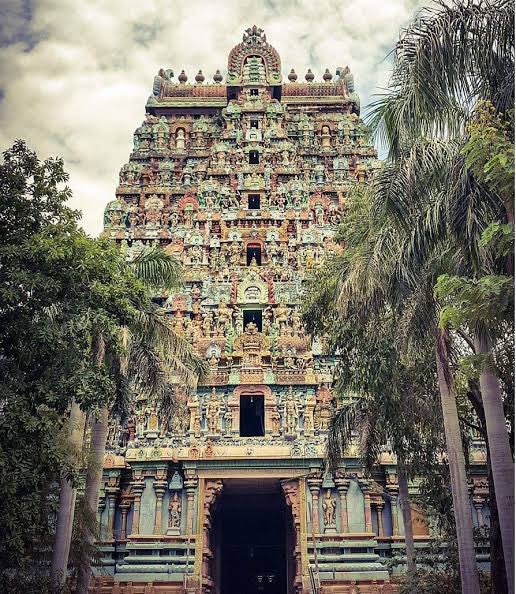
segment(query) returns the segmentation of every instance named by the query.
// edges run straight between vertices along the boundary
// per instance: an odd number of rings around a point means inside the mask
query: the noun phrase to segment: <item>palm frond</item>
[[[141,342],[146,344],[160,356],[169,370],[176,375],[190,387],[194,387],[205,374],[207,370],[206,362],[195,353],[190,342],[176,332],[170,317],[161,307],[148,307],[138,310],[134,323],[134,333],[140,337]]]
[[[130,265],[135,275],[141,280],[152,290],[174,290],[179,288],[182,283],[182,268],[180,262],[173,257],[167,254],[161,248],[154,248],[140,253],[135,259],[131,261]]]
[[[329,426],[326,453],[326,462],[330,471],[335,471],[352,442],[354,434],[358,434],[358,444],[362,461],[369,471],[378,460],[379,455],[386,439],[382,432],[378,430],[377,422],[378,418],[378,401],[365,394],[359,396],[351,402],[343,405],[334,413]]]
[[[514,101],[514,4],[509,0],[456,1],[449,3],[440,0],[429,7],[423,8],[411,24],[402,32],[394,53],[393,70],[388,92],[374,102],[368,117],[370,125],[382,143],[387,145],[390,157],[398,157],[407,140],[430,135],[447,139],[463,135],[467,121],[478,100],[490,100],[502,113],[512,108]]]

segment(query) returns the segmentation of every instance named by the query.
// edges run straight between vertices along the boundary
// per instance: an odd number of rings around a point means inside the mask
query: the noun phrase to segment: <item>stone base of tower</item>
[[[364,497],[356,499],[358,484],[348,488],[339,500],[333,495],[326,478],[324,496],[318,499],[323,480],[319,473],[306,474],[290,461],[288,469],[267,469],[256,474],[211,463],[206,465],[198,479],[197,507],[187,508],[187,526],[195,516],[195,535],[138,534],[130,533],[124,541],[102,543],[103,564],[89,591],[95,594],[298,594],[392,594],[396,591],[381,553],[394,544],[372,531],[342,532],[341,527],[353,510],[357,501],[364,516],[365,527],[371,528],[369,517],[369,503],[364,507]],[[146,513],[142,512],[140,526],[145,527]],[[342,488],[345,477],[338,475],[337,481]],[[280,478],[298,474],[296,478]]]
[[[172,582],[142,581],[132,581],[126,582],[116,581],[111,577],[95,577],[90,586],[89,594],[194,594],[199,592],[199,586],[195,587],[190,586],[185,589],[184,585]],[[352,579],[336,579],[330,582],[322,582],[318,594],[395,594],[398,590],[397,585],[388,581],[364,579],[360,580]],[[311,589],[303,590],[300,594],[314,594]]]

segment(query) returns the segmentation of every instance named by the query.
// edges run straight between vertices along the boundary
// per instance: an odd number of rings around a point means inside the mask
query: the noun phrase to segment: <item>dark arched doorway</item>
[[[257,480],[224,479],[224,491],[220,497],[214,517],[213,533],[214,537],[214,584],[216,594],[292,594],[292,587],[295,571],[293,553],[292,519],[278,480],[269,479]]]

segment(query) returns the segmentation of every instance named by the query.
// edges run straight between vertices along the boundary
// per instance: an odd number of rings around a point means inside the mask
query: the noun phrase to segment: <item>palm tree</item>
[[[195,387],[198,379],[205,372],[205,366],[202,360],[195,355],[189,342],[177,334],[168,315],[159,307],[147,299],[137,305],[137,314],[130,324],[120,328],[120,337],[124,348],[122,356],[113,362],[121,380],[120,386],[129,390],[129,398],[137,393],[144,393],[148,398],[162,402],[174,389],[174,381],[178,379],[190,387]],[[173,290],[179,288],[181,281],[181,269],[176,260],[166,255],[163,251],[157,249],[141,253],[130,265],[132,271],[144,284],[150,297],[154,291],[162,289]],[[93,421],[85,493],[85,503],[91,514],[96,514],[108,428],[109,408],[106,404],[101,410],[97,418]],[[84,563],[80,568],[76,593],[87,594],[91,571],[88,563]],[[88,530],[87,538],[92,542],[95,534]]]
[[[405,533],[405,540],[407,567],[407,574],[410,580],[414,579],[416,572],[415,548],[412,523],[412,513],[408,487],[407,467],[401,452],[397,452],[393,442],[401,435],[398,421],[402,419],[407,420],[405,406],[400,411],[400,403],[390,397],[389,391],[385,391],[380,398],[361,394],[351,403],[343,405],[338,409],[331,420],[328,437],[327,452],[328,462],[330,470],[336,470],[340,461],[345,457],[348,446],[358,438],[358,445],[363,465],[367,473],[371,473],[378,460],[383,447],[388,443],[397,456],[397,467],[400,504],[402,511]],[[401,431],[407,428],[403,427]]]
[[[466,480],[465,467],[453,383],[450,372],[449,350],[443,347],[438,321],[438,310],[433,291],[438,274],[447,268],[449,262],[455,262],[460,252],[450,243],[443,242],[422,251],[418,232],[422,224],[428,220],[428,200],[433,208],[439,196],[431,195],[433,202],[429,199],[428,187],[432,188],[432,180],[449,170],[441,164],[447,160],[447,151],[440,145],[428,147],[426,143],[409,152],[405,159],[384,167],[370,187],[359,200],[350,200],[347,218],[340,237],[346,246],[344,264],[332,276],[340,292],[338,302],[344,319],[350,312],[361,311],[363,317],[381,319],[382,312],[391,311],[397,319],[398,335],[407,353],[416,353],[430,344],[434,345],[439,379],[436,383],[440,393],[454,500],[454,508],[461,567],[461,578],[464,592],[479,593],[479,584],[474,549],[472,520]]]
[[[424,182],[440,190],[433,195],[434,208],[425,208],[426,221],[418,228],[411,230],[413,238],[412,255],[417,254],[423,262],[428,254],[449,237],[453,239],[464,275],[477,279],[491,270],[480,249],[479,237],[488,224],[495,221],[512,221],[512,201],[475,179],[465,166],[462,156],[468,139],[468,126],[480,101],[488,101],[503,118],[509,120],[508,113],[514,108],[514,4],[507,0],[455,1],[450,5],[440,2],[422,12],[404,32],[395,50],[393,72],[389,92],[373,105],[371,122],[379,135],[388,145],[390,159],[394,166],[401,161],[406,164],[407,152],[424,138],[432,138],[453,152],[456,156],[444,165],[443,174]],[[473,339],[477,354],[485,355],[480,385],[486,420],[494,483],[510,592],[514,592],[514,503],[514,466],[510,450],[499,379],[489,361],[492,357],[492,338],[482,328],[474,330]],[[409,189],[409,196],[399,193],[400,201],[390,192],[392,212],[396,212],[399,222],[403,217],[403,209],[410,196],[409,177],[399,178],[397,192]]]
[[[102,350],[96,349],[95,354],[99,367],[114,380],[117,393],[113,395],[112,401],[103,405],[97,415],[93,415],[84,500],[87,517],[96,517],[110,410],[114,406],[125,412],[130,407],[136,393],[143,394],[147,397],[171,406],[170,397],[178,380],[191,387],[195,386],[198,377],[204,373],[204,363],[194,353],[190,344],[176,333],[166,312],[152,301],[152,293],[159,289],[175,290],[181,283],[180,268],[177,261],[157,249],[142,253],[129,264],[120,259],[122,272],[133,276],[141,286],[140,296],[133,303],[133,315],[125,324],[117,326],[105,325],[103,317],[99,317],[93,331],[94,344],[102,344]],[[79,566],[77,593],[87,592],[91,573],[89,559]],[[60,553],[59,564],[55,563],[53,575],[60,584],[66,576],[67,555]],[[73,521],[73,509],[67,509],[66,514],[68,521],[56,536],[56,542],[68,539]],[[85,525],[85,538],[92,546],[95,530]],[[63,501],[63,509],[69,504],[68,499]],[[69,551],[69,543],[63,546]]]
[[[345,252],[315,274],[305,300],[304,320],[310,332],[324,336],[329,351],[338,352],[340,361],[335,383],[336,399],[341,403],[330,423],[327,447],[327,456],[330,469],[335,470],[352,441],[357,443],[365,470],[370,473],[378,462],[382,449],[387,445],[396,454],[400,500],[404,521],[408,577],[413,580],[416,570],[415,553],[408,488],[408,479],[429,470],[434,465],[441,447],[440,440],[441,427],[435,409],[437,398],[434,379],[428,371],[432,363],[432,350],[420,349],[404,354],[400,348],[398,333],[399,320],[385,301],[380,300],[375,308],[342,300],[343,288],[355,265],[359,262],[370,219],[364,218],[360,206],[356,212],[354,199],[348,205],[350,211],[341,236],[346,246]]]
[[[70,550],[70,545],[72,537],[73,515],[77,494],[77,490],[73,483],[72,478],[64,475],[60,481],[60,493],[56,527],[56,537],[53,550],[51,571],[54,583],[59,584],[64,583]],[[72,402],[68,422],[68,441],[70,449],[70,463],[77,472],[80,467],[80,453],[82,449],[85,424],[85,415],[77,402]]]
[[[83,447],[86,418],[86,414],[75,400],[71,402],[67,429],[67,441],[69,449],[69,461],[71,474],[63,474],[60,480],[60,487],[59,506],[57,514],[56,531],[52,559],[51,572],[52,580],[56,587],[61,587],[65,583],[67,576],[67,569],[73,530],[74,517],[77,495],[77,486],[73,475],[79,473],[81,466],[81,454]],[[105,352],[105,343],[99,335],[92,347],[92,354],[96,365],[100,367],[103,363]],[[48,312],[50,321],[54,321],[54,312]]]

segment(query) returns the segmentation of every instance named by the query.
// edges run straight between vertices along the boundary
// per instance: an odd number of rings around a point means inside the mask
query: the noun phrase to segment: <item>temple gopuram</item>
[[[327,428],[335,406],[331,382],[337,361],[304,331],[299,308],[307,275],[339,247],[333,240],[351,187],[368,181],[378,165],[375,149],[368,144],[350,68],[338,67],[334,76],[327,69],[320,82],[309,69],[302,81],[292,69],[284,81],[279,55],[256,25],[244,32],[243,40],[230,51],[225,80],[218,70],[209,84],[200,70],[191,83],[183,70],[175,81],[173,71],[160,69],[146,107],[145,119],[134,135],[134,149],[122,169],[115,199],[106,206],[103,236],[117,242],[130,258],[156,244],[183,263],[185,282],[183,292],[156,296],[172,318],[177,332],[188,339],[206,360],[210,371],[195,392],[178,385],[176,414],[169,419],[142,398],[128,421],[111,420],[99,509],[103,560],[92,590],[98,594],[303,594],[311,592],[366,594],[395,592],[387,561],[403,553],[404,541],[395,460],[386,450],[373,477],[366,477],[353,448],[334,476],[325,472],[324,458]],[[485,523],[487,484],[480,472],[471,487],[478,525]],[[427,519],[414,508],[414,530],[418,547],[429,541]]]

